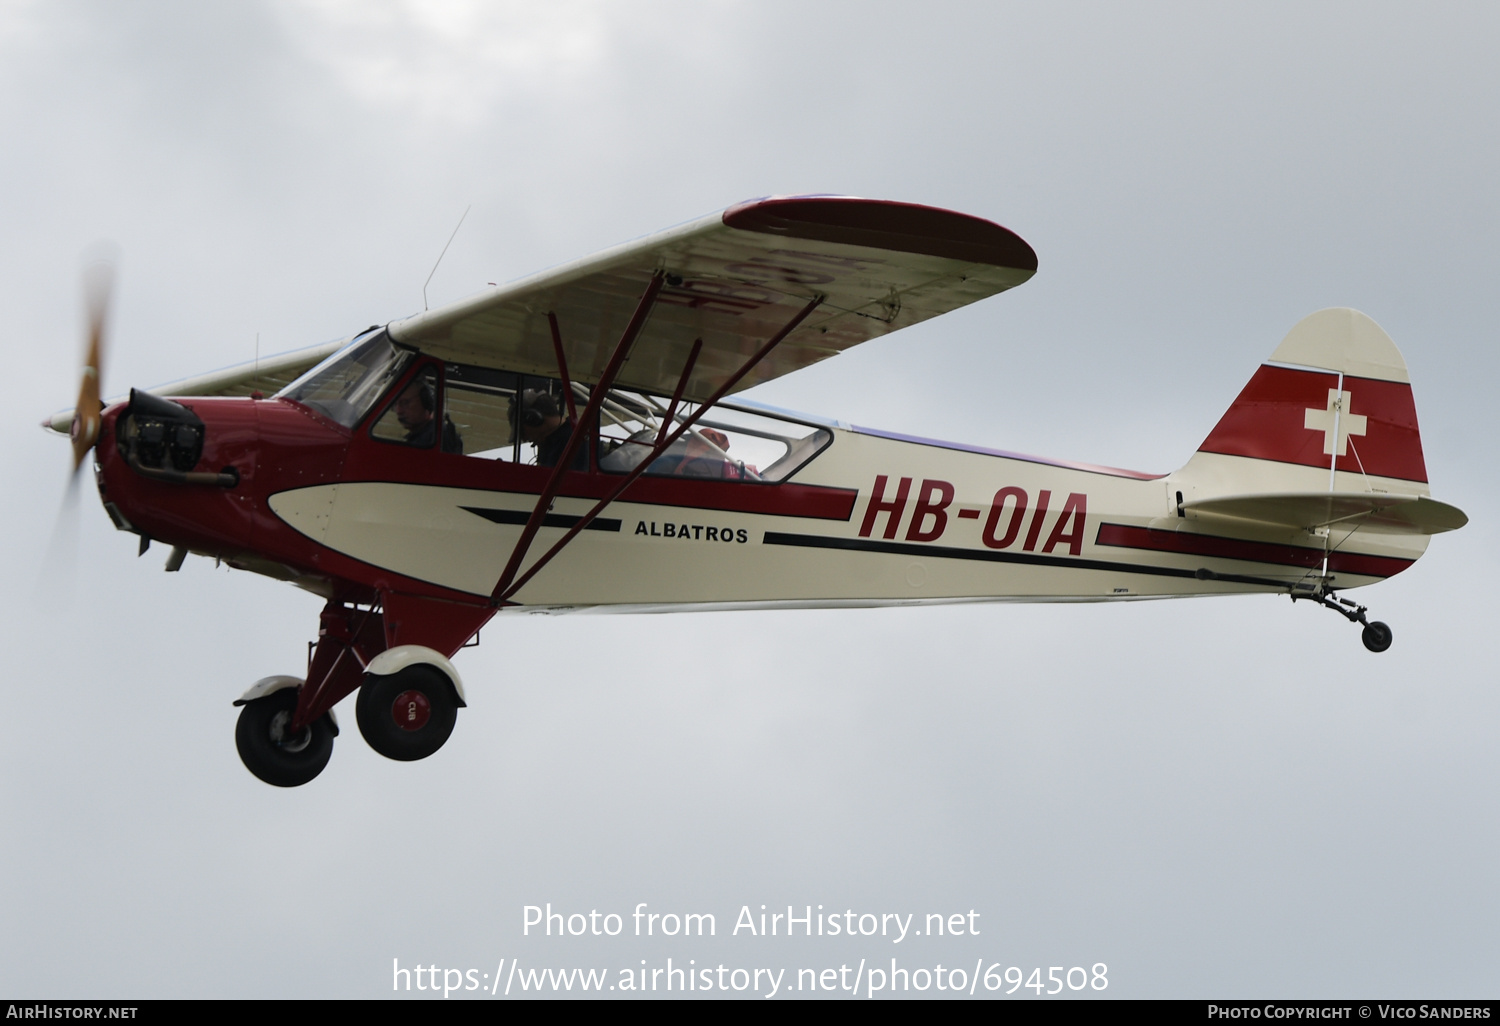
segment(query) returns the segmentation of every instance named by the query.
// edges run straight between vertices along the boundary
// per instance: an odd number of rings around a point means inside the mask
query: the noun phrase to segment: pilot
[[[423,448],[431,447],[436,430],[435,407],[435,389],[431,376],[424,376],[416,379],[403,391],[396,401],[394,409],[400,425],[407,433],[403,440],[406,444]],[[444,417],[442,451],[448,453],[463,454],[463,442],[450,418]]]
[[[527,389],[521,394],[520,429],[523,440],[536,446],[536,465],[546,467],[555,467],[560,460],[574,429],[574,422],[563,415],[555,396],[539,390]],[[575,453],[569,469],[586,472],[589,464],[588,444],[586,439]],[[514,424],[517,410],[512,400],[511,417]]]

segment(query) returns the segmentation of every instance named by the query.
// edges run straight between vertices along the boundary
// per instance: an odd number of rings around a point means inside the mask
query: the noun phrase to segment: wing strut
[[[492,594],[492,598],[498,598],[509,586],[542,523],[546,511],[550,506],[587,430],[604,396],[611,387],[633,344],[647,320],[665,280],[664,272],[657,271],[652,277],[587,403],[581,418],[575,420],[572,432],[536,504]],[[551,325],[556,329],[555,317]]]
[[[698,338],[694,343],[691,349],[685,366],[660,427],[654,445],[660,445],[674,419],[681,397],[702,347],[702,339]]]
[[[788,323],[757,350],[738,371],[731,376],[669,435],[664,438],[660,436],[651,452],[627,474],[611,492],[598,502],[585,514],[513,584],[509,584],[514,572],[531,539],[524,534],[503,576],[492,594],[492,605],[504,604],[523,587],[559,552],[593,521],[604,508],[614,501],[663,453],[809,316],[822,303],[824,296],[818,295],[807,303]],[[674,407],[684,388],[698,354],[699,346],[695,345],[689,356],[674,397]],[[606,386],[602,382],[591,395],[586,414],[595,407]],[[545,503],[539,502],[537,511],[545,509]],[[544,492],[544,498],[550,503],[550,496]]]
[[[558,363],[569,418],[574,422],[575,426],[581,423],[577,418],[575,403],[572,386],[569,376],[560,331],[555,313],[550,311],[547,315],[554,348]]]

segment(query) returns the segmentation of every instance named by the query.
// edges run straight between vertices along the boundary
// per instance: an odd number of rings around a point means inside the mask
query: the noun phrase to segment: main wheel
[[[1393,635],[1389,626],[1382,622],[1375,621],[1367,624],[1362,631],[1362,642],[1369,651],[1376,653],[1384,652],[1391,646]]]
[[[325,768],[331,756],[335,732],[326,714],[295,734],[289,729],[299,695],[298,688],[288,687],[243,705],[236,727],[236,745],[243,763],[250,772],[265,783],[281,787],[296,787],[311,781]]]
[[[445,674],[430,665],[416,664],[388,676],[368,676],[358,691],[356,717],[361,733],[372,749],[391,760],[413,761],[425,758],[439,750],[449,737],[455,725],[458,705],[455,689]]]

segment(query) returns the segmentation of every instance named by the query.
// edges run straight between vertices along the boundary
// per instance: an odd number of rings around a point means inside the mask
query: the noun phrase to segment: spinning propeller
[[[100,375],[104,342],[104,327],[112,288],[113,272],[111,265],[100,263],[90,269],[85,278],[85,298],[88,320],[88,345],[78,397],[70,430],[74,461],[73,471],[75,475],[98,438],[102,412]]]
[[[70,600],[78,545],[79,468],[98,440],[102,423],[101,382],[100,377],[105,345],[104,334],[113,278],[113,264],[102,261],[89,266],[84,275],[84,293],[87,316],[88,343],[79,391],[69,431],[73,449],[73,463],[37,582],[38,591],[54,602]],[[50,417],[42,425],[53,428],[60,426]]]

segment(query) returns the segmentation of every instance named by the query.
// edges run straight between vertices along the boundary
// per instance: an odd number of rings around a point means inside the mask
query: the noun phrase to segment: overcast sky
[[[1106,997],[1494,996],[1500,983],[1497,693],[1494,652],[1496,291],[1500,192],[1500,16],[1493,4],[641,3],[97,3],[0,0],[0,307],[15,399],[4,407],[3,553],[6,741],[0,749],[0,994],[33,997],[379,997],[391,993],[392,961],[493,974],[502,957],[526,968],[718,967],[961,966],[1108,966]],[[836,192],[944,206],[1004,223],[1036,248],[1041,270],[1024,288],[884,339],[753,392],[762,400],[877,427],[1155,472],[1179,467],[1294,322],[1322,306],[1357,306],[1391,333],[1410,365],[1433,492],[1473,518],[1399,578],[1358,594],[1396,634],[1390,652],[1371,656],[1344,620],[1273,596],[1126,604],[518,618],[492,624],[458,660],[470,697],[450,744],[426,763],[396,764],[367,749],[347,701],[332,763],[312,785],[286,792],[252,779],[234,752],[235,698],[261,675],[301,672],[321,601],[293,588],[193,559],[174,576],[112,528],[89,487],[64,543],[77,549],[72,569],[44,559],[66,481],[67,446],[35,425],[77,394],[84,261],[103,242],[120,254],[106,392],[181,376],[332,338],[421,309],[423,281],[461,213],[473,208],[428,289],[435,304],[761,194]],[[978,913],[978,937],[761,939],[729,934],[742,905],[878,914]],[[568,912],[649,910],[716,914],[714,939],[523,937],[524,905]]]

